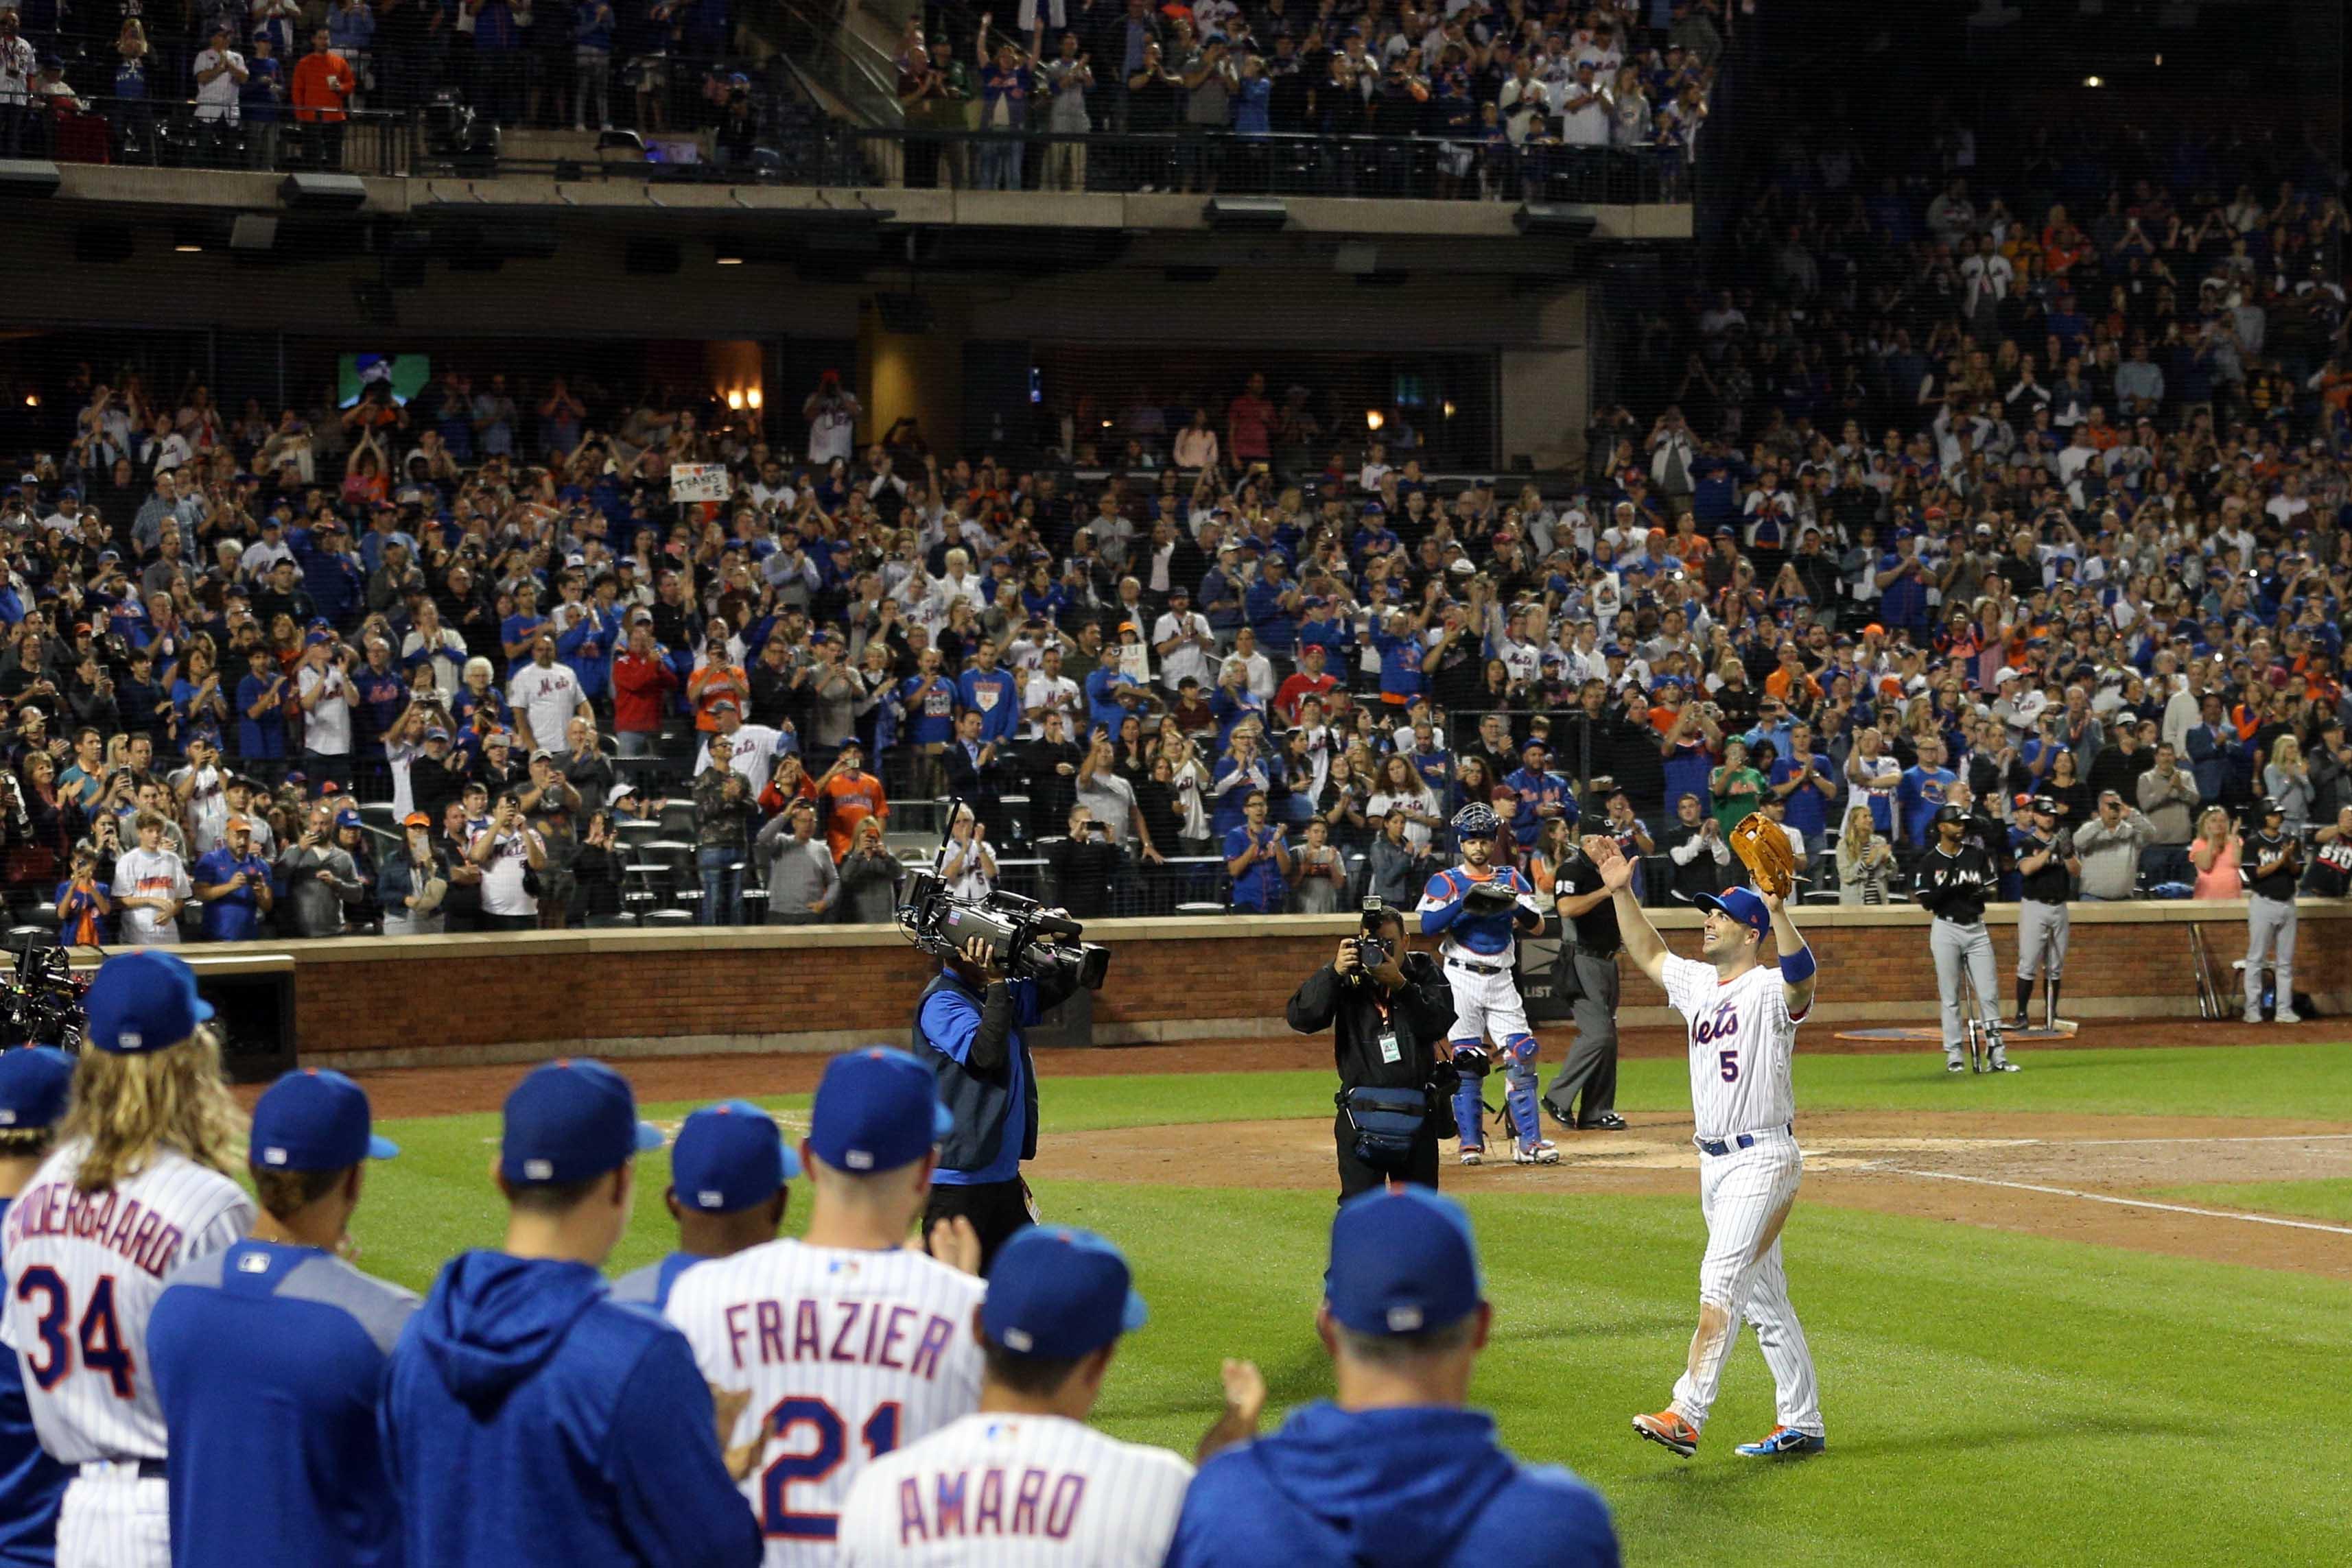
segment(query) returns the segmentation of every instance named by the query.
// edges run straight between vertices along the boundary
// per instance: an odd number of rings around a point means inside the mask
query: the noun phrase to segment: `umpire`
[[[1444,1104],[1454,1090],[1454,1068],[1441,1061],[1438,1051],[1454,1019],[1450,984],[1431,956],[1408,950],[1404,923],[1396,909],[1366,910],[1361,930],[1342,939],[1334,960],[1307,977],[1286,1004],[1288,1027],[1303,1034],[1335,1027],[1335,1062],[1340,1080],[1335,1133],[1341,1201],[1395,1179],[1433,1188],[1439,1184],[1439,1124],[1433,1108]]]
[[[921,1229],[927,1237],[940,1221],[960,1215],[971,1222],[982,1244],[983,1274],[1003,1243],[1034,1218],[1020,1165],[1035,1155],[1039,1108],[1034,1066],[1022,1030],[1037,1025],[1076,988],[1071,981],[1010,978],[992,962],[987,942],[976,937],[962,950],[941,958],[940,972],[919,998],[913,1027],[914,1054],[930,1067],[953,1124],[942,1145]]]
[[[2047,977],[2047,1026],[2054,1032],[2058,1024],[2060,987],[2070,935],[2069,901],[2081,869],[2071,830],[2058,825],[2058,807],[2052,796],[2035,796],[2029,804],[2029,824],[2015,841],[2016,866],[2021,879],[2014,1029],[2031,1029],[2031,1003],[2037,973]]]
[[[2006,1057],[1997,1001],[1994,948],[1982,915],[1994,888],[1994,873],[1983,852],[1964,841],[1968,813],[1957,804],[1946,803],[1933,816],[1934,843],[1916,865],[1916,902],[1931,912],[1930,946],[1940,997],[1942,1038],[1948,1072],[1960,1072],[1976,1064],[1961,1001],[1964,981],[1974,992],[1970,1004],[1990,1043],[1985,1071],[2016,1071]]]
[[[1570,1003],[1577,1038],[1544,1096],[1545,1108],[1564,1126],[1580,1130],[1622,1130],[1627,1124],[1612,1109],[1617,1081],[1620,931],[1612,895],[1593,861],[1578,847],[1560,868],[1555,905],[1560,920],[1560,946],[1553,975],[1554,998]]]

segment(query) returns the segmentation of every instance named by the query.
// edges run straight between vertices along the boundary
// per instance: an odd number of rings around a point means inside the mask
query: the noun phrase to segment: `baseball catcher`
[[[1517,936],[1541,930],[1542,912],[1532,885],[1513,866],[1494,864],[1496,841],[1506,830],[1495,810],[1476,801],[1458,811],[1452,824],[1461,849],[1462,863],[1430,879],[1419,907],[1423,934],[1443,936],[1444,967],[1453,993],[1454,1021],[1448,1047],[1463,1079],[1454,1099],[1463,1166],[1481,1165],[1485,1151],[1483,1075],[1487,1069],[1489,1042],[1505,1059],[1507,1112],[1514,1134],[1513,1157],[1516,1164],[1558,1164],[1556,1145],[1540,1135],[1535,1068],[1537,1048],[1515,980]]]

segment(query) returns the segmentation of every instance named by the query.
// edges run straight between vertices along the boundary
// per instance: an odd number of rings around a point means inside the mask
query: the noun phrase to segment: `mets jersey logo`
[[[1740,1027],[1735,1001],[1727,999],[1718,1004],[1711,1017],[1697,1020],[1692,1027],[1692,1037],[1695,1043],[1704,1046],[1717,1040],[1736,1037]]]

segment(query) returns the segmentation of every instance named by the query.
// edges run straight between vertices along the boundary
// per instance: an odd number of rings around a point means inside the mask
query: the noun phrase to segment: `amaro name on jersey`
[[[898,1484],[899,1544],[907,1546],[951,1538],[1040,1538],[1057,1542],[1068,1539],[1086,1495],[1089,1477],[1075,1472],[1054,1473],[1038,1467],[1024,1468],[1013,1479],[1003,1467],[990,1467],[976,1473],[967,1470],[904,1479]]]

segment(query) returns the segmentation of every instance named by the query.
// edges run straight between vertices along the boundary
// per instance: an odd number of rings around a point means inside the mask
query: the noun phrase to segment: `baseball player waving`
[[[167,1274],[183,1264],[226,1249],[251,1230],[257,1210],[228,1173],[245,1123],[222,1081],[218,1047],[190,968],[173,955],[147,949],[109,958],[86,994],[89,1033],[58,1145],[5,1214],[5,1306],[0,1306],[0,1336],[19,1359],[42,1448],[77,1473],[65,1492],[56,1534],[58,1568],[165,1568],[169,1563],[166,1424],[152,1374],[146,1326]]]
[[[1454,1103],[1464,1166],[1482,1164],[1485,1149],[1483,1078],[1489,1040],[1505,1060],[1515,1164],[1557,1164],[1560,1156],[1552,1142],[1540,1136],[1535,1063],[1538,1046],[1515,983],[1517,936],[1540,931],[1543,913],[1533,885],[1512,866],[1494,864],[1496,843],[1505,826],[1492,807],[1475,802],[1463,807],[1452,822],[1463,855],[1462,863],[1430,879],[1418,908],[1423,934],[1441,936],[1444,972],[1452,988],[1455,1018],[1448,1043],[1455,1062],[1465,1069]]]
[[[1792,1059],[1796,1030],[1814,998],[1815,961],[1779,897],[1745,887],[1693,900],[1705,911],[1703,960],[1673,956],[1631,892],[1633,867],[1609,838],[1583,841],[1612,892],[1627,953],[1686,1019],[1703,1214],[1710,1233],[1700,1272],[1700,1312],[1686,1365],[1666,1410],[1633,1417],[1635,1432],[1686,1458],[1695,1452],[1743,1317],[1751,1323],[1775,1383],[1779,1423],[1768,1437],[1736,1450],[1749,1457],[1801,1456],[1826,1448],[1814,1370],[1802,1330],[1789,1301],[1779,1239],[1800,1185],[1802,1159],[1793,1134]],[[1760,963],[1760,947],[1769,930],[1779,952],[1777,967]]]

